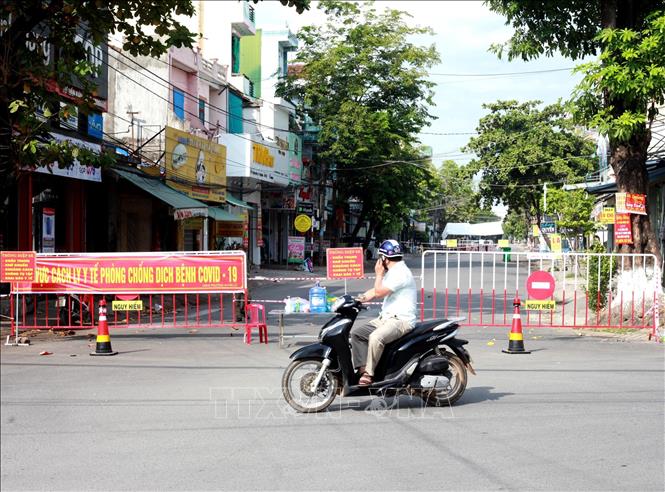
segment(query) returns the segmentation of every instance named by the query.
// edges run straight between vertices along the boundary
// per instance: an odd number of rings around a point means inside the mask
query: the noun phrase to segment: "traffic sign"
[[[527,278],[526,287],[529,298],[532,298],[538,300],[544,300],[553,295],[555,287],[555,279],[549,272],[543,271],[535,271]]]

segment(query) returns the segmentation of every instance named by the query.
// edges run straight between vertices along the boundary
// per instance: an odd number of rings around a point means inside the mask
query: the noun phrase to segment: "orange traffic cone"
[[[518,297],[515,297],[513,304],[515,309],[514,312],[511,330],[509,334],[509,348],[501,351],[510,354],[528,354],[532,352],[526,351],[524,347],[523,339],[522,326],[520,314],[520,301]]]
[[[104,299],[101,299],[99,303],[98,330],[95,352],[89,354],[92,356],[106,356],[117,355],[118,352],[113,352],[111,345],[106,316],[106,303]]]

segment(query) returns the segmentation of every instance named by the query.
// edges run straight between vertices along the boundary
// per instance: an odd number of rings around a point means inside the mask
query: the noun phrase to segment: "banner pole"
[[[346,296],[347,292],[347,280],[345,277],[344,282],[344,293]]]
[[[18,306],[19,300],[18,286],[16,283],[15,287],[16,291],[15,314],[15,344],[18,345],[19,339],[19,325],[18,316],[19,310]],[[35,314],[37,309],[36,301],[35,302]]]

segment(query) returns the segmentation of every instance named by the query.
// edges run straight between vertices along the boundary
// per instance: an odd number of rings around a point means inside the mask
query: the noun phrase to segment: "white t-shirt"
[[[415,281],[410,270],[404,262],[400,261],[391,268],[386,273],[383,279],[382,285],[392,291],[384,300],[382,306],[381,315],[394,316],[400,319],[408,322],[413,326],[415,325],[417,316],[416,306],[417,298],[417,291]]]

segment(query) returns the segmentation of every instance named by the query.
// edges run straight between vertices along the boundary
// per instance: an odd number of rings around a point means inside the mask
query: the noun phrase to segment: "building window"
[[[176,116],[181,119],[185,120],[184,101],[184,92],[174,87],[173,92],[173,110]]]
[[[232,52],[231,56],[232,66],[232,74],[236,74],[240,72],[240,38],[232,33]]]
[[[206,121],[205,116],[205,100],[201,98],[199,98],[198,111],[199,119],[203,125]]]

